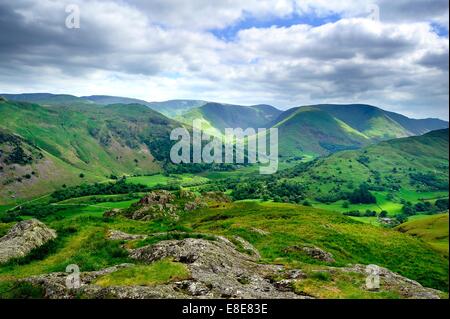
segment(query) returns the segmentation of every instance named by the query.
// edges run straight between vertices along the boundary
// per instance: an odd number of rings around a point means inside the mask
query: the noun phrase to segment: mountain
[[[94,103],[102,105],[115,104],[139,104],[147,106],[160,113],[168,117],[173,118],[183,113],[188,111],[193,108],[199,107],[207,103],[206,101],[196,100],[171,100],[160,102],[148,102],[143,100],[131,98],[111,96],[101,95],[95,95],[91,96],[86,96],[81,98],[88,100]]]
[[[423,134],[433,130],[448,128],[448,122],[437,119],[425,119],[421,120],[411,119],[397,113],[389,112],[373,106],[360,104],[344,105],[327,104],[298,107],[290,109],[282,113],[268,125],[279,128],[280,154],[284,156],[294,156],[304,154],[310,154],[314,156],[329,154],[341,150],[359,148],[366,145],[386,140]]]
[[[0,94],[0,95],[11,101],[19,101],[33,103],[37,103],[43,105],[67,105],[87,105],[96,104],[100,105],[119,104],[139,104],[144,105],[170,118],[173,118],[182,114],[190,110],[190,109],[200,107],[209,102],[198,100],[171,100],[160,102],[149,102],[144,100],[125,97],[102,95],[96,95],[79,97],[71,95],[67,95],[46,93],[26,93],[22,94]]]
[[[120,175],[125,174],[141,174],[159,172],[168,160],[171,144],[169,137],[172,129],[180,126],[180,124],[145,106],[137,104],[116,104],[105,106],[92,105],[88,108],[81,106],[45,106],[23,102],[4,101],[0,102],[0,126],[3,136],[0,147],[1,153],[0,160],[2,168],[0,183],[3,185],[0,198],[25,197],[50,191],[63,184],[72,185],[81,183],[80,176],[89,181],[100,181],[109,178],[110,174]]]
[[[149,107],[171,118],[175,118],[185,113],[192,109],[200,107],[208,103],[208,102],[200,100],[167,100],[169,101],[157,102],[150,102]]]
[[[449,151],[449,129],[433,131],[423,135],[390,140],[377,143],[358,150],[354,150],[339,152],[326,157],[320,158],[310,163],[297,166],[293,171],[292,179],[299,181],[304,185],[308,185],[310,194],[332,197],[344,192],[351,192],[361,184],[367,183],[369,188],[381,191],[396,191],[402,189],[410,190],[415,192],[430,191],[448,191]]]
[[[433,130],[448,128],[448,122],[437,119],[412,119],[397,113],[386,111],[374,106],[361,104],[340,105],[331,104],[325,105],[315,105],[315,107],[327,112],[363,133],[370,138],[381,140],[424,134]]]
[[[269,123],[283,112],[270,105],[262,105],[246,106],[226,104],[216,103],[207,103],[200,107],[192,109],[186,113],[176,118],[179,119],[178,120],[191,125],[194,119],[199,119],[203,122],[203,127],[213,134],[217,134],[224,133],[225,128],[243,128],[241,129],[253,128],[256,130],[259,128],[267,128]]]
[[[283,117],[279,117],[277,122],[273,127],[278,128],[279,136],[279,153],[285,156],[294,156],[300,154],[323,155],[341,150],[357,148],[366,145],[370,143],[370,139],[363,134],[348,125],[342,121],[319,109],[312,107],[301,107],[283,113]]]
[[[81,97],[81,99],[90,101],[96,104],[102,105],[117,104],[139,104],[148,106],[151,104],[148,102],[143,100],[131,98],[123,97],[112,96],[102,95],[93,95],[91,96],[85,96]]]
[[[63,106],[76,105],[82,105],[91,104],[94,102],[76,96],[65,94],[38,93],[26,93],[22,94],[0,94],[2,96],[11,101],[20,101],[24,102],[35,103],[43,105]]]

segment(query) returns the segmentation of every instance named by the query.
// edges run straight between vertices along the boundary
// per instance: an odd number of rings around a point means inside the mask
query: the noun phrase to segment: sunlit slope
[[[244,129],[251,128],[255,129],[268,127],[268,123],[274,120],[281,112],[277,109],[271,106],[267,105],[243,106],[239,105],[232,105],[216,103],[208,103],[198,108],[194,108],[176,119],[191,124],[194,119],[200,119],[204,123],[206,128],[224,133],[225,128],[240,128]]]
[[[299,166],[293,170],[293,174],[298,176],[293,178],[306,184],[311,194],[339,193],[340,192],[351,191],[362,183],[367,183],[371,188],[388,191],[394,191],[403,188],[418,191],[448,190],[448,164],[449,148],[448,129],[429,132],[422,136],[402,138],[386,141],[358,150],[340,152],[324,158],[319,159],[308,165]]]
[[[369,140],[365,135],[357,131],[348,125],[327,113],[317,109],[308,107],[303,107],[297,109],[286,117],[280,120],[274,127],[278,128],[279,132],[279,152],[284,156],[293,156],[300,153],[308,153],[318,155],[322,155],[341,150],[357,148],[368,144]]]
[[[407,222],[395,228],[401,232],[402,232],[421,239],[422,240],[427,243],[436,250],[443,253],[444,255],[448,257],[449,245],[449,217],[448,213],[436,215],[428,216]]]

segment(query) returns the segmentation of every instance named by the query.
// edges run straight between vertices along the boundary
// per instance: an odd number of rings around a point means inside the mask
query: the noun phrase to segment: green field
[[[128,183],[139,184],[145,185],[149,187],[172,185],[179,185],[183,187],[187,187],[201,185],[207,183],[209,179],[205,177],[192,174],[172,174],[168,176],[161,174],[156,174],[158,175],[144,176],[128,177],[127,180]]]
[[[386,192],[378,192],[376,191],[372,192],[375,196],[378,202],[374,204],[354,204],[348,203],[348,201],[340,200],[336,202],[328,204],[312,201],[313,206],[318,208],[340,212],[344,212],[358,210],[364,213],[366,210],[375,211],[378,213],[384,210],[388,212],[390,217],[401,213],[403,205],[401,202],[402,199],[410,202],[414,204],[423,201],[429,201],[434,202],[438,199],[443,198],[448,198],[448,192],[443,191],[427,192],[416,192],[403,189],[397,192],[393,192],[395,198],[391,200],[387,199],[388,193]],[[347,202],[348,207],[343,207],[344,202]]]

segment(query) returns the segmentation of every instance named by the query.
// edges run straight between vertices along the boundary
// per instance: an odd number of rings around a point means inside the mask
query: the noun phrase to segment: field
[[[127,180],[128,183],[139,184],[145,185],[149,187],[172,185],[176,184],[185,187],[195,186],[207,183],[208,182],[208,178],[191,174],[173,174],[168,176],[161,174],[155,174],[157,175],[146,176],[142,176],[128,177]]]

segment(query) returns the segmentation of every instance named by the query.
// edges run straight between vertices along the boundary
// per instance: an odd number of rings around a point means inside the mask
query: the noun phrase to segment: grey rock
[[[0,238],[0,263],[4,263],[14,258],[18,258],[26,256],[30,251],[43,245],[49,241],[55,239],[57,236],[55,231],[49,228],[41,222],[35,219],[31,219],[17,223],[4,237]]]
[[[122,240],[127,241],[129,240],[144,239],[148,237],[146,235],[136,234],[130,234],[117,230],[110,230],[108,233],[108,239],[113,240]]]
[[[390,288],[395,288],[395,290],[400,292],[401,297],[407,299],[440,299],[440,291],[430,288],[423,287],[420,283],[393,272],[388,269],[374,265],[371,265],[377,267],[380,280],[380,290],[386,290]],[[342,268],[331,268],[335,271],[350,272],[368,275],[367,268],[368,266],[357,264]],[[362,287],[367,290],[372,290],[366,287]]]
[[[286,252],[294,252],[292,251],[302,252],[315,259],[326,262],[331,263],[335,262],[335,259],[334,259],[332,254],[323,250],[323,249],[317,247],[305,246],[291,246],[285,249]]]
[[[255,263],[254,257],[239,252],[227,241],[209,241],[201,239],[193,239],[189,238],[182,240],[169,240],[136,249],[131,252],[130,257],[139,261],[148,263],[167,258],[186,264],[191,274],[191,278],[197,283],[202,283],[201,287],[208,287],[209,291],[206,296],[213,298],[300,298],[302,297],[284,289],[280,291],[274,283],[269,279],[279,272],[279,267]]]

